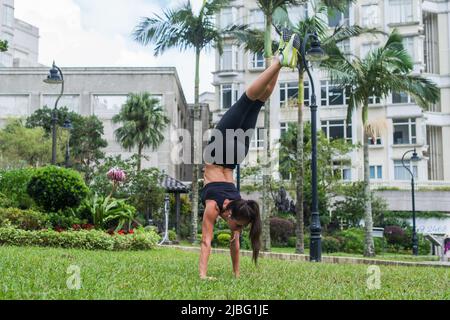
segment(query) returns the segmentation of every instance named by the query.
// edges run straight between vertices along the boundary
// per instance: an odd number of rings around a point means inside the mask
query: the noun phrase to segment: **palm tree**
[[[171,9],[165,9],[162,16],[154,14],[152,18],[143,18],[141,22],[137,25],[133,33],[134,39],[142,44],[147,45],[151,42],[156,44],[154,51],[155,56],[163,53],[167,50],[173,48],[178,48],[182,50],[193,48],[196,56],[195,69],[195,87],[194,120],[200,120],[199,88],[200,78],[199,74],[200,58],[201,51],[216,45],[221,55],[223,52],[223,41],[222,36],[223,32],[216,27],[214,17],[222,8],[228,4],[229,0],[204,0],[200,12],[196,15],[193,11],[190,1],[188,0],[185,4],[175,10]],[[194,244],[197,240],[198,208],[198,190],[199,166],[194,162],[193,166],[192,189],[193,195],[191,229],[191,240]],[[195,138],[200,136],[198,132],[194,132],[193,146],[194,158],[199,152],[199,141]],[[198,130],[195,125],[193,130]]]
[[[368,33],[379,33],[379,30],[363,28],[357,25],[349,26],[338,26],[330,32],[327,21],[322,18],[332,11],[343,11],[348,5],[349,1],[345,0],[335,1],[319,1],[314,8],[314,14],[299,21],[292,22],[289,17],[288,11],[285,5],[279,7],[274,12],[272,21],[275,26],[278,33],[280,33],[279,27],[288,27],[298,34],[303,42],[306,35],[313,32],[317,33],[322,43],[322,46],[327,53],[329,48],[337,49],[337,44],[354,37]],[[296,236],[297,240],[296,247],[296,253],[304,254],[304,219],[303,196],[304,188],[303,184],[304,178],[304,166],[303,161],[298,161],[296,171],[296,196],[297,200],[296,209]],[[297,159],[303,159],[303,138],[304,132],[303,127],[304,89],[305,68],[301,57],[299,60],[298,79],[298,94],[295,106],[298,110],[297,143]],[[240,43],[245,43],[245,49],[254,52],[268,51],[266,44],[263,42],[265,38],[263,34],[257,30],[246,29],[241,27],[235,26],[233,33]],[[271,48],[279,46],[277,43],[273,43]]]
[[[369,138],[374,138],[374,133],[368,121],[369,117],[369,98],[384,98],[393,91],[409,93],[420,107],[425,108],[439,99],[439,90],[433,82],[418,75],[411,74],[413,67],[412,59],[404,48],[402,42],[402,38],[395,29],[389,36],[384,46],[371,52],[363,59],[356,57],[349,58],[344,56],[331,62],[327,62],[332,80],[338,82],[341,87],[349,92],[348,121],[356,108],[362,108],[362,122],[364,130],[363,138],[364,160],[364,191],[366,204],[365,209],[365,227],[366,231],[364,256],[370,257],[375,255],[372,234],[373,223],[370,188],[369,147]]]
[[[137,171],[141,171],[141,160],[143,148],[150,147],[154,150],[158,148],[164,140],[163,132],[170,121],[160,104],[159,99],[154,98],[149,92],[133,94],[129,95],[126,102],[122,107],[120,113],[114,116],[112,120],[114,124],[122,123],[122,127],[118,128],[115,132],[116,139],[123,148],[130,150],[136,147],[138,148],[138,154]]]

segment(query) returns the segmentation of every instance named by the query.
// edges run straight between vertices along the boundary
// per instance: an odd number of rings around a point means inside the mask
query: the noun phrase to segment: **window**
[[[413,5],[412,0],[389,0],[389,4],[390,20],[391,23],[402,23],[411,22],[413,19]]]
[[[29,114],[28,110],[29,106],[29,95],[0,95],[0,118],[17,117],[24,117]]]
[[[376,146],[380,146],[382,145],[382,141],[381,137],[373,137],[375,138],[369,137],[368,142],[369,140],[369,145]]]
[[[373,27],[378,25],[378,11],[379,13],[378,5],[372,5],[374,4],[370,5],[365,5],[361,6],[362,12],[362,19],[361,23],[363,27]]]
[[[343,25],[349,26],[349,6],[347,6],[343,13],[337,10],[333,10],[329,13],[328,18],[328,23],[329,27],[335,27]]]
[[[221,109],[227,109],[231,107],[237,100],[238,92],[235,85],[233,84],[224,84],[226,85],[221,85]]]
[[[401,103],[405,104],[409,103],[413,103],[415,102],[413,98],[406,93],[402,92],[394,92],[396,91],[392,92],[392,100],[393,104],[401,104]]]
[[[343,89],[327,80],[322,80],[321,83],[321,105],[323,106],[327,106],[342,105],[347,104],[349,99],[344,93],[344,89]]]
[[[227,8],[222,9],[220,17],[220,26],[222,29],[226,29],[228,27],[233,24],[233,11],[231,7]]]
[[[250,11],[249,21],[249,25],[253,28],[261,30],[264,30],[265,28],[265,17],[263,11],[259,9],[255,9]]]
[[[265,133],[266,133],[264,128],[257,128],[255,131],[254,136],[251,143],[251,148],[254,149],[264,148],[264,139]]]
[[[350,39],[346,39],[337,43],[337,46],[342,53],[345,54],[350,54],[351,52],[350,43]]]
[[[282,107],[286,106],[287,102],[292,99],[296,99],[298,96],[298,83],[296,82],[286,82],[284,83],[280,83],[280,104]]]
[[[108,118],[113,116],[119,113],[122,107],[127,101],[127,95],[93,95],[93,113],[101,118]]]
[[[265,68],[265,61],[264,54],[263,52],[259,52],[257,53],[250,53],[250,68],[253,69],[260,69]]]
[[[414,53],[414,37],[404,37],[402,41],[403,43],[404,48],[413,59],[413,61],[415,56]]]
[[[220,68],[222,71],[237,70],[239,67],[238,62],[239,64],[238,57],[238,51],[236,47],[234,46],[229,45],[225,45],[223,49],[223,53],[221,57],[220,58]]]
[[[58,104],[58,108],[65,107],[67,107],[70,111],[78,113],[80,112],[80,99],[79,95],[63,95],[59,101]],[[42,106],[46,106],[49,108],[53,108],[57,99],[59,95],[43,95],[42,102]]]
[[[352,180],[351,169],[347,164],[346,162],[342,161],[334,161],[333,164],[333,169],[334,175],[339,177],[342,181],[350,181]]]
[[[375,104],[379,104],[381,103],[381,99],[378,97],[373,96],[369,97],[369,105],[372,104],[372,105]]]
[[[14,17],[14,8],[10,6],[6,5],[4,5],[3,8],[3,24],[7,26],[12,28],[13,27]]]
[[[393,119],[394,133],[394,145],[403,144],[417,144],[416,129],[416,119],[407,118],[405,119]]]
[[[379,45],[379,43],[366,43],[361,46],[360,58],[364,58],[371,52],[377,49]]]
[[[299,21],[301,21],[305,20],[308,16],[308,8],[307,4],[302,4],[304,5],[292,6],[288,6],[287,11],[289,15],[289,19],[296,25]]]
[[[381,180],[383,179],[382,172],[382,166],[370,166],[370,179],[375,180]]]
[[[394,168],[395,180],[409,180],[411,179],[411,175],[403,165],[402,161],[400,160],[395,160],[394,163]],[[413,174],[416,180],[417,177],[418,179],[418,168],[416,163],[411,164],[411,162],[409,161],[405,161],[405,166],[410,169]]]
[[[5,67],[12,67],[13,65],[13,57],[10,53],[6,52],[1,52],[0,55],[0,66]]]
[[[322,121],[322,130],[326,136],[329,140],[344,139],[348,142],[352,143],[352,128],[351,124],[346,125],[346,121],[344,120],[328,120],[326,121]]]

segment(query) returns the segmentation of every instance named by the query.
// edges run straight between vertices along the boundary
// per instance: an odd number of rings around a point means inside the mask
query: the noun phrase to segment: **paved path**
[[[434,267],[450,267],[450,262],[430,261],[421,262],[407,261],[403,261],[383,260],[363,258],[351,257],[327,256],[322,256],[322,263],[345,264],[358,264],[377,265],[400,266],[412,266],[419,267],[417,266]],[[309,261],[309,255],[303,255],[284,253],[260,252],[260,258],[272,258],[281,260],[285,260],[305,262]],[[164,246],[166,247],[191,252],[199,252],[201,248],[197,247],[180,246],[172,245]],[[229,250],[225,249],[212,248],[212,253],[229,254]],[[241,250],[241,255],[251,257],[252,253],[251,251]]]

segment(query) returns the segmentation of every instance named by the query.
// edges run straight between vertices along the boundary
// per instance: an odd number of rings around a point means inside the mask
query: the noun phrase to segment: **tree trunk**
[[[297,240],[296,245],[296,254],[304,254],[304,223],[303,192],[304,178],[303,149],[304,132],[303,131],[303,117],[304,95],[304,75],[302,71],[299,71],[298,98],[298,121],[297,144],[297,159],[298,163],[297,166],[296,189],[296,196],[297,200],[296,209],[296,236]]]
[[[365,208],[365,213],[364,217],[365,223],[365,242],[364,257],[371,257],[375,256],[374,241],[372,235],[373,227],[372,208],[371,201],[370,178],[369,153],[369,145],[368,141],[369,137],[366,131],[366,122],[363,118],[364,135],[363,133],[364,141],[363,140],[364,157],[364,186]],[[368,111],[368,103],[364,107]]]
[[[142,145],[139,145],[138,148],[138,153],[137,168],[137,172],[140,172],[141,170],[141,166],[142,152],[143,148]]]
[[[200,53],[200,49],[196,48],[195,83],[195,91],[194,114],[193,129],[194,133],[193,140],[193,158],[192,187],[192,205],[191,228],[191,243],[196,244],[197,242],[197,236],[198,214],[198,200],[199,188],[198,184],[199,168],[198,164],[196,162],[196,156],[198,152],[201,141],[197,141],[199,136],[197,131],[197,127],[194,123],[199,120],[199,115],[200,108],[199,101],[199,75]]]
[[[270,144],[270,99],[268,99],[265,104],[264,121],[265,130],[267,132],[264,146],[266,158],[263,164],[263,190],[262,195],[263,199],[262,218],[262,222],[263,226],[262,231],[262,251],[271,251],[270,224],[271,200],[270,202],[271,197],[269,196],[270,192],[271,167],[270,162],[271,155]],[[269,68],[271,64],[272,54],[272,40],[271,36],[272,28],[272,16],[266,16],[265,41],[265,51],[264,49],[266,64],[266,68]]]

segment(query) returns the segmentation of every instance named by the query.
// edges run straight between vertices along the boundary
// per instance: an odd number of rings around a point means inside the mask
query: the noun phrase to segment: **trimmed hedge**
[[[0,199],[0,206],[9,207],[17,207],[23,209],[27,209],[31,208],[34,204],[33,199],[28,195],[27,191],[27,187],[29,182],[37,169],[31,168],[25,168],[27,169],[7,170],[0,170],[0,192],[8,199],[7,203],[2,205],[1,202],[6,201]]]
[[[42,207],[48,212],[56,212],[69,208],[74,208],[79,206],[81,202],[87,195],[89,191],[84,181],[78,172],[73,170],[52,166],[48,166],[36,170],[29,183],[27,189],[28,194],[33,198],[38,205]]]
[[[49,218],[46,214],[32,210],[23,210],[16,208],[0,208],[0,227],[13,226],[20,229],[30,231],[34,230],[38,230],[50,227],[51,225]]]
[[[160,238],[156,233],[152,232],[141,231],[126,235],[110,235],[102,231],[94,230],[86,231],[88,230],[60,232],[49,230],[30,231],[22,230],[10,227],[0,228],[0,245],[25,246],[53,247],[60,248],[75,249],[116,251],[123,250],[146,250],[154,248],[157,244]]]

